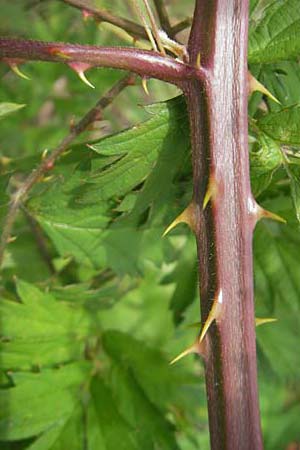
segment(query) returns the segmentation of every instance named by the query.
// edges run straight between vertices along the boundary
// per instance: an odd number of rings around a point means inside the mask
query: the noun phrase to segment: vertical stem
[[[208,74],[205,84],[195,81],[187,81],[184,90],[189,110],[193,155],[194,198],[198,212],[198,222],[196,234],[199,260],[201,308],[202,323],[206,321],[214,300],[222,296],[221,312],[206,334],[206,356],[205,366],[211,441],[212,450],[261,450],[262,446],[257,388],[257,380],[252,261],[252,236],[255,219],[251,210],[252,198],[250,184],[248,154],[247,93],[247,52],[248,0],[197,0],[189,45],[190,62],[195,63],[199,52],[201,53],[201,64]],[[202,206],[206,190],[209,182],[213,193],[211,200],[204,212]]]

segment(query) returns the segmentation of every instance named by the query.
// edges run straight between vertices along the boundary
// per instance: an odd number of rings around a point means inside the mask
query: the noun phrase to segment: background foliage
[[[16,238],[7,248],[2,272],[0,365],[1,369],[0,418],[1,449],[60,450],[66,449],[189,450],[209,447],[202,362],[190,357],[170,368],[168,361],[194,340],[196,329],[188,326],[199,320],[196,255],[193,238],[183,225],[161,240],[163,229],[189,203],[191,196],[191,174],[188,124],[184,101],[173,87],[149,80],[150,97],[146,97],[139,85],[127,89],[71,150],[64,155],[49,176],[36,185],[19,215],[14,231]],[[276,317],[278,322],[257,328],[262,421],[266,450],[285,448],[293,441],[300,441],[299,421],[300,375],[299,337],[300,277],[299,252],[300,186],[299,157],[300,135],[300,79],[299,72],[300,12],[297,0],[252,0],[251,5],[249,60],[251,71],[279,100],[279,105],[258,93],[250,97],[249,108],[251,175],[253,191],[259,203],[285,217],[287,225],[262,222],[257,226],[254,240],[256,317]],[[121,75],[115,71],[95,69],[88,74],[96,89],[90,90],[69,70],[60,64],[26,64],[23,69],[33,81],[20,80],[2,64],[0,69],[1,79],[1,184],[0,220],[6,215],[9,197],[40,160],[45,149],[52,149],[66,133],[70,121],[81,117]],[[18,1],[9,3],[1,0],[0,34],[51,40],[108,45],[124,44],[124,40],[108,26],[89,20],[84,23],[79,12],[58,1]],[[169,2],[173,22],[192,14],[193,1],[182,2]],[[124,2],[98,1],[100,5],[130,18],[131,14]]]

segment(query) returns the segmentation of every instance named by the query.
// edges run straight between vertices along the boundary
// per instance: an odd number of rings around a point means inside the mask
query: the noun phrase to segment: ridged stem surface
[[[193,158],[194,196],[198,219],[196,234],[198,252],[202,323],[206,320],[214,302],[219,302],[218,315],[205,337],[205,365],[211,444],[212,450],[261,450],[262,446],[257,388],[257,380],[252,258],[252,237],[255,221],[249,174],[247,103],[247,50],[248,0],[198,0],[196,4],[194,20],[189,43],[190,62],[196,62],[200,52],[201,64],[208,73],[205,83],[196,81],[188,82],[184,89],[189,109]],[[211,189],[212,196],[204,212],[202,206],[208,185]]]

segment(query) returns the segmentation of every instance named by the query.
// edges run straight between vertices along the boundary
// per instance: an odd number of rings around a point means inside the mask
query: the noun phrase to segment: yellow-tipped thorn
[[[203,202],[203,206],[202,208],[204,211],[206,207],[210,200],[212,196],[212,192],[209,187],[208,188],[205,195]]]
[[[48,155],[49,150],[48,149],[44,149],[43,153],[42,154],[41,159],[44,160]]]
[[[274,213],[262,208],[260,208],[259,214],[259,218],[271,219],[272,220],[282,223],[286,224],[287,222],[285,219],[275,213]]]
[[[170,366],[174,364],[184,357],[190,354],[197,354],[203,357],[204,357],[205,353],[205,349],[204,344],[201,344],[199,340],[199,337],[197,337],[196,341],[190,346],[182,352],[170,362]]]
[[[219,318],[222,307],[223,297],[222,290],[219,290],[218,294],[214,300],[211,309],[207,318],[204,325],[200,335],[199,342],[200,343],[202,342],[207,332],[213,321]]]
[[[165,236],[174,228],[180,223],[186,223],[194,233],[196,226],[195,209],[195,205],[192,201],[189,205],[167,228],[164,232],[162,236],[164,237]]]
[[[268,323],[276,322],[278,320],[275,318],[255,318],[255,322],[256,326],[258,326]]]
[[[204,197],[203,204],[203,212],[210,200],[216,196],[216,183],[214,177],[211,175],[209,179],[207,189]]]
[[[11,63],[10,66],[11,70],[17,75],[22,78],[26,80],[30,80],[30,78],[26,75],[23,73],[22,73],[17,64],[13,63]]]
[[[9,244],[15,242],[17,238],[17,236],[12,236],[8,238],[7,243]]]
[[[54,177],[53,175],[48,175],[50,176],[44,177],[43,178],[41,181],[43,182],[47,182],[51,181]]]
[[[261,83],[249,72],[248,71],[249,88],[249,92],[251,93],[255,91],[258,91],[267,96],[275,102],[279,104],[281,104],[279,100]]]
[[[190,354],[197,353],[198,353],[197,349],[195,344],[193,344],[193,345],[189,347],[185,350],[182,352],[176,357],[171,361],[170,360],[170,365],[172,365],[174,364],[184,357]]]
[[[85,84],[94,89],[95,89],[95,87],[86,77],[84,71],[78,71],[77,73],[79,77]]]
[[[149,92],[147,84],[147,78],[142,78],[142,85],[143,89],[146,94],[147,95],[149,96],[150,95]]]
[[[196,64],[196,66],[199,70],[201,67],[201,56],[200,51],[197,55]]]

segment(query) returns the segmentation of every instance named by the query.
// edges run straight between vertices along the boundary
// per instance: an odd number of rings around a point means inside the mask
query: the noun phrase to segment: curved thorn
[[[261,83],[249,72],[248,71],[249,90],[250,95],[253,91],[258,91],[267,96],[275,102],[279,104],[281,104],[279,100]]]
[[[79,77],[85,84],[94,89],[95,89],[95,87],[86,77],[84,71],[81,71],[77,72],[77,73]]]
[[[196,226],[195,204],[192,201],[192,203],[190,203],[188,207],[176,218],[174,220],[167,228],[164,232],[162,236],[164,237],[165,236],[174,228],[180,223],[186,223],[194,233],[195,232]]]
[[[213,176],[211,175],[210,175],[206,192],[204,197],[202,209],[204,211],[209,201],[216,196],[216,190],[217,190],[216,186],[216,182]]]
[[[266,323],[270,323],[275,322],[278,320],[275,318],[257,318],[259,317],[255,318],[255,322],[256,326],[258,326],[262,325]]]
[[[220,314],[222,308],[223,298],[222,290],[219,290],[218,294],[213,301],[213,303],[211,309],[207,318],[205,322],[202,330],[200,335],[199,342],[200,343],[202,342],[209,328],[213,321],[219,318]]]
[[[143,89],[146,94],[147,95],[149,96],[150,95],[149,92],[147,84],[147,78],[143,77],[142,80],[142,85]]]
[[[25,79],[26,80],[31,80],[30,77],[29,77],[20,70],[18,65],[15,63],[10,63],[9,65],[11,69],[15,74],[21,78]]]

